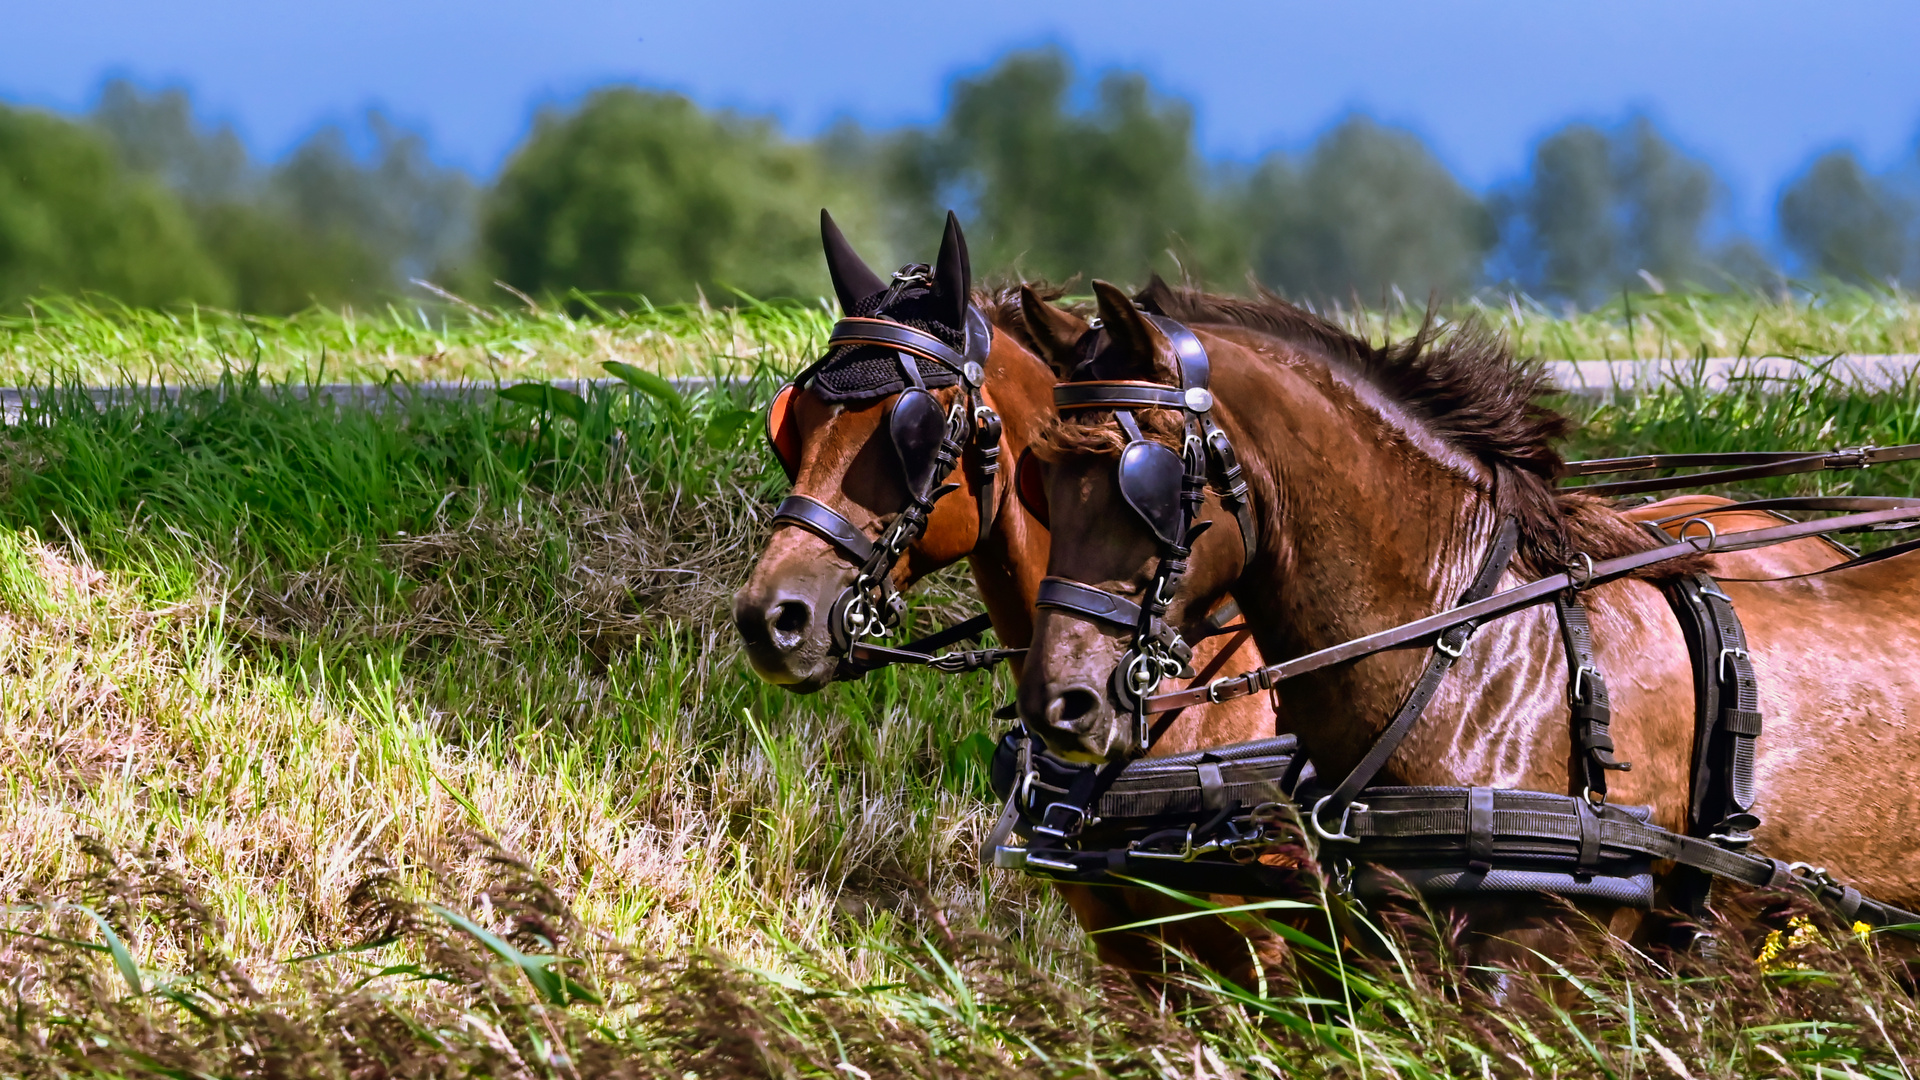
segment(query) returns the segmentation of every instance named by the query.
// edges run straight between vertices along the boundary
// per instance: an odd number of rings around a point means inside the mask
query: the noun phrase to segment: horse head
[[[823,210],[822,237],[835,293],[845,314],[825,354],[778,394],[769,412],[769,440],[795,487],[776,518],[773,536],[735,599],[734,616],[751,664],[764,679],[799,692],[815,692],[842,673],[850,644],[891,627],[900,594],[926,575],[975,553],[999,524],[1018,542],[1045,534],[1007,498],[1012,457],[996,402],[1004,402],[1024,425],[1040,415],[1049,375],[1013,334],[995,331],[974,302],[966,243],[952,213],[933,264],[908,264],[886,281],[869,268]],[[997,626],[1021,621],[1022,603],[987,586],[1007,574],[982,582]]]

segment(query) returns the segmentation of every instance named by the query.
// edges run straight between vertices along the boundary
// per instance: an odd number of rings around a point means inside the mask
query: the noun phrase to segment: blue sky
[[[1298,148],[1351,109],[1417,130],[1467,182],[1479,188],[1523,170],[1531,143],[1568,118],[1614,120],[1633,107],[1650,112],[1674,138],[1721,170],[1745,225],[1764,231],[1777,187],[1819,150],[1850,144],[1878,168],[1911,151],[1920,123],[1920,3],[1632,0],[1587,5],[1538,1],[1290,3],[980,0],[800,4],[750,0],[704,3],[469,0],[176,0],[8,0],[0,43],[0,99],[72,110],[86,106],[106,74],[190,87],[204,110],[234,123],[258,154],[278,156],[324,120],[348,120],[372,104],[429,133],[440,159],[486,176],[497,167],[541,104],[564,103],[602,82],[625,81],[680,90],[704,103],[775,115],[797,133],[812,133],[841,115],[880,127],[936,118],[951,77],[981,69],[1007,48],[1058,43],[1087,68],[1135,67],[1194,104],[1205,151],[1246,159],[1273,147]]]

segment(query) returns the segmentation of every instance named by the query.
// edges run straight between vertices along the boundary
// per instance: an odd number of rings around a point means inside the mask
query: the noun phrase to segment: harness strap
[[[1673,477],[1620,481],[1581,486],[1573,490],[1596,495],[1620,495],[1680,489],[1818,471],[1868,467],[1872,465],[1920,458],[1920,443],[1893,447],[1860,447],[1828,452],[1747,452],[1720,454],[1656,455],[1565,463],[1555,472],[1559,478],[1731,463],[1739,467]]]
[[[774,523],[789,522],[817,535],[844,553],[855,563],[864,564],[873,557],[874,545],[857,526],[836,510],[808,496],[795,493],[785,498],[776,509],[773,519]]]
[[[838,321],[830,333],[827,344],[829,351],[848,345],[868,345],[892,349],[926,359],[961,373],[968,362],[967,358],[933,335],[910,326],[886,319],[849,316]],[[910,377],[918,378],[916,370]]]
[[[1573,752],[1583,774],[1587,797],[1603,801],[1607,792],[1606,771],[1627,771],[1632,764],[1615,759],[1615,746],[1610,734],[1610,705],[1605,681],[1594,657],[1591,626],[1587,613],[1576,592],[1569,590],[1555,597],[1554,604],[1567,654],[1569,674],[1569,703]]]
[[[1220,702],[1267,690],[1282,681],[1336,664],[1422,642],[1456,624],[1503,615],[1546,601],[1554,594],[1577,585],[1584,588],[1622,578],[1648,566],[1699,553],[1751,550],[1814,536],[1869,529],[1898,522],[1920,522],[1920,499],[1915,505],[1853,514],[1827,520],[1798,522],[1715,537],[1696,535],[1596,563],[1577,579],[1567,572],[1558,573],[1459,607],[1236,676],[1222,678],[1204,686],[1155,695],[1147,701],[1151,710],[1167,710],[1206,701]]]
[[[1706,615],[1704,643],[1710,648],[1700,659],[1710,664],[1705,682],[1714,688],[1713,709],[1701,718],[1706,721],[1696,750],[1698,765],[1693,811],[1696,830],[1711,827],[1713,840],[1739,847],[1751,841],[1750,831],[1759,821],[1752,813],[1755,799],[1754,771],[1756,743],[1762,728],[1756,680],[1742,627],[1729,599],[1706,574],[1699,574],[1682,585],[1690,601]]]
[[[1323,811],[1329,806],[1344,819],[1349,806],[1385,765],[1416,722],[1478,626],[1477,620],[1464,620],[1444,629],[1434,644],[1425,669],[1408,693],[1398,711],[1363,757],[1334,790],[1314,805],[1311,816],[1313,827],[1325,838],[1334,839],[1345,830],[1326,831],[1321,821]],[[1518,520],[1511,515],[1503,517],[1476,573],[1460,600],[1463,605],[1489,596],[1510,563],[1518,541]]]

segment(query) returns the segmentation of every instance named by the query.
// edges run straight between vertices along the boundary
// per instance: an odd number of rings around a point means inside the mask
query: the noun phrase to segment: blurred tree
[[[1884,182],[1866,172],[1850,150],[1836,150],[1821,156],[1783,190],[1777,209],[1780,231],[1787,245],[1808,270],[1857,283],[1884,283],[1896,280],[1904,269],[1914,220],[1914,208]]]
[[[478,188],[465,174],[433,163],[422,135],[401,129],[379,111],[370,111],[364,121],[375,145],[364,161],[354,155],[347,130],[331,124],[308,139],[270,176],[267,195],[309,229],[324,237],[347,238],[367,249],[387,265],[397,283],[431,274],[470,255],[473,239],[473,221],[479,198]]]
[[[1211,211],[1203,167],[1193,146],[1191,110],[1185,103],[1157,94],[1140,73],[1107,74],[1091,89],[1092,107],[1072,112],[1068,103],[1081,92],[1069,60],[1056,49],[1009,54],[981,77],[956,81],[947,115],[936,129],[901,139],[893,175],[895,191],[924,218],[948,204],[963,209],[974,263],[983,270],[1018,266],[1021,272],[1061,279],[1079,273],[1125,281],[1144,279],[1152,263],[1171,247],[1192,273],[1239,261]]]
[[[575,289],[640,293],[655,301],[690,300],[698,290],[722,300],[731,286],[754,296],[821,296],[828,288],[819,249],[818,212],[827,204],[859,234],[871,208],[850,197],[840,199],[812,148],[783,141],[769,124],[728,114],[705,113],[681,95],[616,88],[595,92],[573,113],[547,112],[537,119],[532,135],[510,160],[485,202],[480,230],[487,255],[501,279],[534,294]]]
[[[1495,240],[1491,216],[1414,135],[1356,115],[1323,135],[1301,165],[1280,154],[1268,155],[1248,179],[1243,215],[1255,274],[1268,285],[1298,296],[1378,302],[1395,287],[1414,303],[1423,303],[1431,293],[1456,298],[1476,284],[1484,256]]]
[[[1720,188],[1709,166],[1683,155],[1644,117],[1636,117],[1609,132],[1584,123],[1569,124],[1548,136],[1536,147],[1529,177],[1498,195],[1496,207],[1504,221],[1502,265],[1517,282],[1531,290],[1594,304],[1622,288],[1648,288],[1643,272],[1661,286],[1708,277],[1712,264],[1703,253],[1703,230]]]
[[[376,111],[365,119],[373,149],[364,162],[352,152],[349,132],[338,126],[326,126],[300,146],[283,165],[268,171],[252,162],[230,125],[206,126],[196,118],[189,95],[178,87],[148,92],[117,78],[105,85],[91,120],[113,138],[122,159],[132,168],[166,184],[184,200],[205,248],[229,280],[232,302],[242,310],[274,313],[294,311],[315,303],[373,302],[411,278],[435,273],[469,254],[476,189],[463,174],[434,165],[420,136],[399,129]]]
[[[100,292],[136,305],[162,305],[187,301],[225,303],[229,298],[227,281],[197,241],[193,225],[177,199],[161,185],[124,167],[104,138],[80,125],[35,111],[0,107],[0,305],[12,306],[33,295],[47,293]]]

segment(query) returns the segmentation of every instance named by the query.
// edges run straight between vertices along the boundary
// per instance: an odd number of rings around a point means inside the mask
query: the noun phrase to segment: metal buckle
[[[1803,862],[1793,862],[1788,865],[1788,872],[1803,883],[1831,886],[1838,885],[1826,868]]]
[[[1321,824],[1320,817],[1321,809],[1334,796],[1330,794],[1320,798],[1314,805],[1309,815],[1309,820],[1315,832],[1324,840],[1332,842],[1358,842],[1360,838],[1347,833],[1352,813],[1357,809],[1363,812],[1369,811],[1370,807],[1366,804],[1358,802],[1349,802],[1344,809],[1337,833],[1330,832]]]
[[[1839,449],[1829,455],[1823,467],[1829,470],[1864,468],[1871,464],[1867,459],[1868,454],[1878,448],[1873,444],[1866,444],[1862,446]]]
[[[1205,688],[1206,700],[1212,704],[1220,704],[1223,700],[1219,695],[1219,691],[1222,685],[1238,677],[1223,676],[1210,681]]]
[[[1052,803],[1042,813],[1040,823],[1033,826],[1032,831],[1064,839],[1077,834],[1087,819],[1087,813],[1084,809],[1065,803]],[[1050,824],[1056,810],[1065,811],[1073,817],[1068,823],[1058,826]]]
[[[1459,645],[1455,646],[1448,644],[1447,634],[1452,632],[1453,627],[1437,636],[1433,648],[1450,659],[1457,659],[1463,655],[1467,642],[1471,639],[1471,635],[1462,639]]]
[[[1055,859],[1034,852],[1030,849],[1025,857],[1022,869],[1039,868],[1067,873],[1079,873],[1079,867],[1071,861]]]
[[[1749,651],[1743,648],[1723,648],[1720,652],[1717,670],[1723,682],[1730,679],[1728,672],[1728,661],[1735,657],[1751,661]]]
[[[1148,859],[1183,862],[1191,862],[1198,854],[1193,843],[1193,836],[1196,826],[1191,824],[1187,828],[1182,848],[1178,853],[1155,852],[1137,847],[1138,841],[1129,845],[1129,856]]]
[[[1574,673],[1570,684],[1569,695],[1570,704],[1584,704],[1589,701],[1583,691],[1586,684],[1599,675],[1597,669],[1590,665],[1582,664]]]

